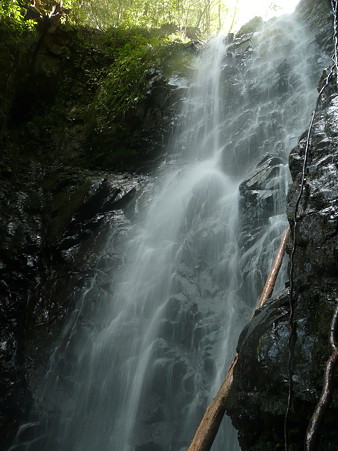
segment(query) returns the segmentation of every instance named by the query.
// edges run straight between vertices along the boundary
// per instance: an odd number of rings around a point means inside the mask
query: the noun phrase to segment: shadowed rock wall
[[[112,271],[119,263],[119,249],[112,249],[110,253],[99,254],[109,232],[117,223],[129,226],[123,211],[147,176],[131,174],[135,169],[146,171],[153,166],[152,161],[160,156],[180,96],[176,87],[169,84],[168,79],[155,64],[146,79],[147,95],[126,114],[124,131],[116,134],[107,126],[105,137],[110,136],[111,144],[96,139],[96,147],[92,145],[93,128],[91,111],[96,94],[110,71],[120,47],[124,45],[125,35],[112,36],[106,40],[100,31],[83,28],[61,27],[49,30],[44,34],[34,33],[22,36],[16,34],[14,29],[0,26],[0,151],[2,164],[0,170],[0,277],[0,449],[7,449],[19,424],[25,422],[32,402],[31,392],[44,376],[51,348],[65,319],[73,309],[88,280],[100,267],[100,261],[107,260]],[[128,148],[119,153],[125,130],[136,132],[136,140],[128,142]],[[186,53],[187,47],[182,44],[183,60]],[[130,174],[115,173],[128,168]],[[98,292],[96,303],[101,298]]]

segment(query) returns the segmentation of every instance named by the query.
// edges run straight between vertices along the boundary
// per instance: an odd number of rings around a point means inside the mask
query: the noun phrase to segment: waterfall
[[[182,117],[170,147],[176,150],[174,155],[169,155],[140,196],[139,201],[145,211],[127,234],[117,228],[106,246],[120,246],[126,234],[123,264],[103,298],[98,312],[91,317],[99,275],[93,278],[84,292],[54,352],[41,397],[51,416],[42,420],[42,440],[26,446],[28,450],[71,451],[171,451],[186,450],[208,403],[215,394],[233,356],[239,333],[253,311],[282,233],[286,226],[285,197],[288,181],[287,156],[306,126],[316,97],[316,81],[319,69],[314,67],[312,39],[292,15],[270,20],[255,34],[233,40],[220,36],[210,40],[196,59],[196,73],[184,101]],[[238,449],[236,433],[226,420],[212,449],[234,451]],[[256,203],[250,212],[245,199],[247,191]],[[283,289],[286,278],[285,268],[279,279],[277,290]]]

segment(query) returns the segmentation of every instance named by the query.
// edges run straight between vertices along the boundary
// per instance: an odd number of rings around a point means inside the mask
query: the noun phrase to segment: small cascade
[[[142,217],[127,234],[120,230],[114,233],[106,246],[119,246],[125,234],[124,261],[105,294],[95,318],[87,316],[98,279],[91,280],[65,330],[54,353],[41,398],[50,415],[41,419],[43,440],[27,446],[27,450],[70,451],[182,451],[187,449],[207,405],[216,392],[233,356],[239,333],[253,311],[287,222],[284,212],[288,181],[287,156],[307,124],[316,96],[316,81],[319,69],[314,71],[312,40],[293,16],[285,16],[265,23],[258,32],[233,40],[220,35],[208,42],[196,60],[196,74],[183,105],[184,120],[175,133],[171,147],[180,151],[164,162],[158,175],[145,189],[148,207]],[[235,432],[226,420],[212,450],[239,450]],[[285,269],[276,288],[283,288],[286,278]]]

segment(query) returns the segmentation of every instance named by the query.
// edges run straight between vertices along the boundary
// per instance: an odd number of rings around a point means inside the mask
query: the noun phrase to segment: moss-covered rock
[[[57,27],[48,27],[39,34],[31,32],[25,45],[21,46],[20,36],[16,36],[15,45],[10,47],[6,34],[0,50],[0,68],[3,84],[0,88],[0,95],[3,101],[0,112],[4,149],[9,149],[9,141],[18,148],[21,154],[37,154],[49,164],[56,158],[68,163],[99,169],[125,170],[138,167],[143,163],[159,154],[170,130],[173,116],[178,107],[179,97],[174,86],[169,83],[170,76],[189,72],[189,60],[193,59],[194,46],[168,40],[165,35],[155,36],[149,31],[140,29],[114,29],[103,32],[86,28],[61,25]]]

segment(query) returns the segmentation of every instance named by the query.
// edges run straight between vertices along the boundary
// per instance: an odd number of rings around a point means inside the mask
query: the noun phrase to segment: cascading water
[[[238,334],[252,311],[268,271],[286,221],[283,211],[288,174],[286,167],[287,155],[306,125],[316,96],[311,41],[295,18],[285,17],[268,22],[258,33],[231,42],[220,36],[211,40],[197,59],[197,75],[188,91],[183,110],[184,120],[175,137],[172,147],[181,151],[172,162],[164,163],[159,176],[147,190],[153,193],[144,218],[134,228],[133,237],[126,240],[123,266],[116,276],[94,321],[86,314],[97,279],[93,279],[64,331],[53,357],[42,396],[49,411],[55,413],[52,422],[45,418],[43,435],[25,448],[30,450],[95,451],[170,451],[186,450],[207,404],[215,393],[233,356]],[[233,451],[238,449],[235,431],[228,425],[221,430],[212,449]],[[246,211],[245,190],[258,202],[252,212]],[[107,246],[117,244],[114,234]],[[277,288],[283,287],[283,274]],[[80,318],[82,326],[76,328]]]

